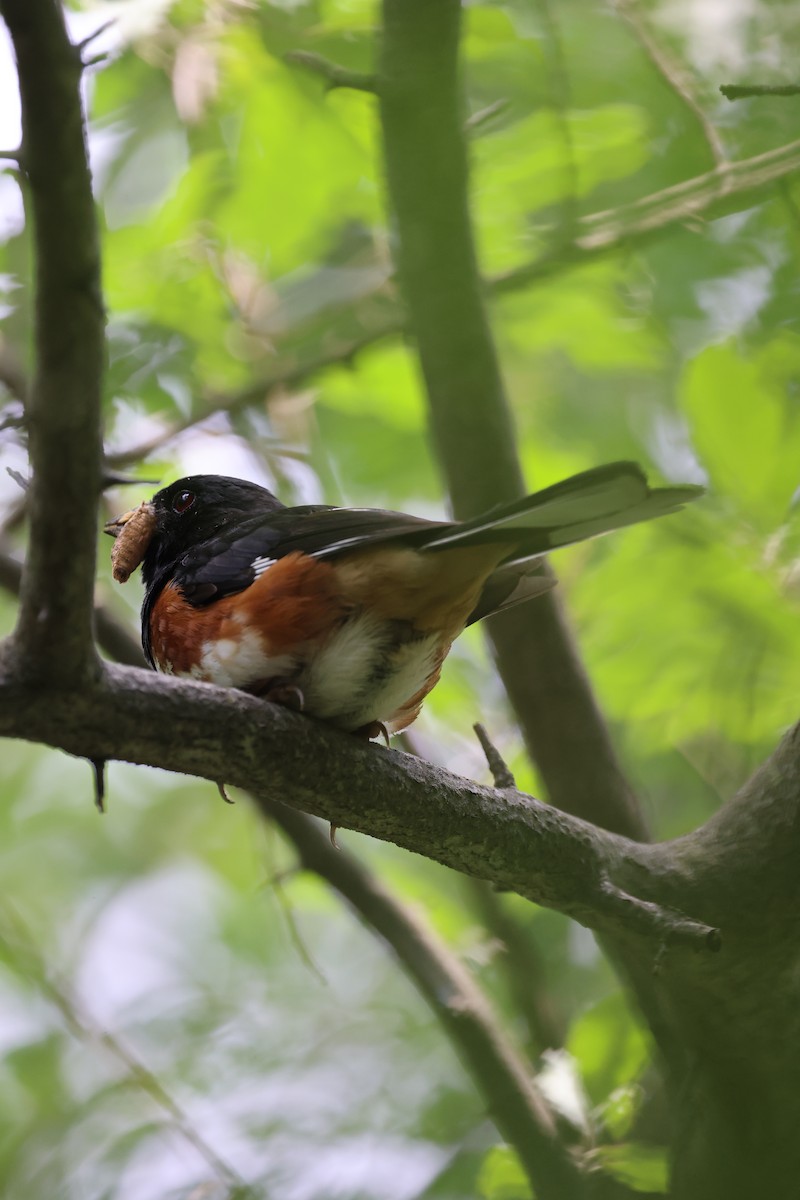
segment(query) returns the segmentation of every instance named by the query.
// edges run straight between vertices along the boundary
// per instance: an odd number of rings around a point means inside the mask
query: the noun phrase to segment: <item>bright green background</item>
[[[196,1196],[213,1174],[99,1039],[106,1030],[142,1059],[185,1110],[187,1122],[249,1181],[277,1200],[524,1199],[525,1180],[428,1010],[386,951],[319,882],[293,871],[293,852],[245,801],[228,810],[210,785],[113,763],[107,817],[95,815],[88,766],[28,745],[4,745],[0,786],[0,1186],[4,1195],[90,1200]],[[800,641],[795,494],[800,474],[800,335],[796,273],[800,193],[791,179],[769,193],[731,200],[724,216],[677,225],[660,239],[633,243],[490,302],[530,487],[614,458],[637,458],[656,479],[707,482],[708,499],[679,517],[560,553],[555,563],[585,658],[623,759],[660,837],[699,825],[764,755],[796,713]],[[358,0],[277,3],[186,0],[97,6],[92,21],[120,12],[124,48],[92,75],[89,90],[110,322],[106,405],[108,444],[122,450],[294,363],[338,356],[392,315],[393,286],[375,99],[364,93],[333,91],[281,58],[288,49],[314,50],[354,70],[371,70],[378,6]],[[464,18],[467,111],[505,103],[472,134],[473,207],[482,268],[491,277],[556,248],[575,216],[610,209],[707,171],[714,162],[695,116],[608,5],[572,0],[545,6],[522,1],[469,5]],[[318,500],[443,513],[448,505],[427,439],[425,405],[413,352],[395,337],[170,442],[134,470],[151,481],[199,469],[251,475],[294,503]],[[630,1133],[648,1084],[648,1049],[589,933],[507,895],[497,900],[536,944],[542,967],[527,983],[547,994],[566,1030],[566,1048],[546,1069],[561,1100],[571,1073],[580,1120],[595,1127],[597,1164],[644,1193],[664,1190],[664,1159],[657,1140]],[[785,3],[739,8],[690,0],[646,6],[652,33],[681,69],[733,160],[763,153],[796,137],[796,103],[779,99],[726,104],[719,82],[792,79],[799,41]],[[538,790],[479,632],[461,639],[416,729],[424,752],[462,774],[488,778],[470,726],[482,718],[527,789]],[[476,971],[509,1028],[524,1042],[527,1032],[507,989],[508,955],[481,923],[470,887],[454,873],[350,833],[339,837],[427,918]],[[6,320],[3,345],[26,359],[31,299],[24,233],[0,251]],[[134,629],[141,586],[113,587],[101,544],[99,595]],[[111,512],[152,492],[150,484],[109,495]],[[20,465],[14,431],[5,430],[2,463]],[[0,598],[3,627],[12,627],[13,602]]]

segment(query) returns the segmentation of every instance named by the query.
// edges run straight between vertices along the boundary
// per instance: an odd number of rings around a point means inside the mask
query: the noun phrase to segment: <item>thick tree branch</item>
[[[515,1148],[537,1195],[562,1200],[586,1196],[586,1184],[556,1132],[556,1125],[547,1105],[532,1081],[532,1071],[496,1024],[484,995],[458,958],[408,906],[401,905],[358,861],[344,851],[334,849],[324,831],[307,817],[286,806],[260,798],[260,809],[278,824],[295,845],[303,865],[336,889],[367,925],[385,939],[442,1024],[448,1036],[484,1096],[491,1115],[504,1139]]]
[[[100,486],[100,383],[102,375],[104,320],[99,281],[99,253],[79,89],[82,66],[78,52],[69,42],[58,0],[0,0],[0,10],[9,28],[17,60],[22,107],[24,167],[30,189],[36,241],[36,297],[35,342],[37,367],[26,412],[33,477],[30,493],[31,541],[23,582],[15,651],[29,672],[64,681],[90,675],[96,667],[91,625],[93,575],[96,535],[96,504]]]
[[[132,668],[106,667],[96,685],[86,685],[80,692],[46,691],[15,672],[0,669],[0,735],[42,742],[85,758],[141,762],[229,783],[286,803],[336,824],[388,840],[559,910],[596,929],[622,929],[650,941],[654,955],[663,944],[713,950],[717,930],[660,906],[646,894],[633,894],[620,906],[615,889],[636,893],[619,872],[634,844],[515,791],[498,792],[459,778],[413,757],[356,742],[353,738],[242,693],[158,676]]]
[[[484,307],[468,211],[467,165],[458,74],[459,0],[384,0],[384,28],[380,95],[389,190],[400,233],[399,270],[426,381],[435,443],[448,483],[456,516],[465,517],[521,495],[525,490],[515,444],[513,426]],[[557,592],[550,592],[533,609],[513,611],[491,621],[491,631],[501,671],[530,749],[554,803],[606,826],[639,837],[644,835],[644,820],[622,772],[569,631]]]

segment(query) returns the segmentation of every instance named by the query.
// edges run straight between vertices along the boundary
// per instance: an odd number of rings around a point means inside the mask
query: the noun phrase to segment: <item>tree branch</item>
[[[515,291],[529,283],[554,276],[571,266],[614,249],[642,244],[675,225],[703,219],[711,219],[742,207],[746,197],[755,203],[756,197],[777,182],[800,170],[800,139],[749,159],[729,163],[620,207],[578,218],[576,238],[567,245],[557,246],[539,259],[511,270],[493,281],[492,290],[495,294]]]
[[[299,66],[321,77],[326,82],[326,91],[338,88],[346,88],[373,93],[377,92],[378,82],[374,75],[351,71],[315,53],[301,50],[295,50],[284,53],[284,61],[290,64]]]
[[[351,338],[336,340],[325,350],[306,357],[298,351],[286,351],[270,373],[263,376],[245,388],[226,394],[212,394],[204,398],[197,411],[182,419],[172,423],[162,432],[147,441],[126,449],[108,454],[105,460],[107,467],[120,468],[139,461],[162,448],[171,439],[219,413],[234,414],[255,403],[262,403],[273,393],[283,388],[298,386],[309,377],[330,367],[342,365],[352,361],[362,349],[386,337],[403,331],[403,319],[399,305],[395,312],[372,327],[368,332]]]
[[[545,1049],[563,1047],[566,1031],[566,1020],[546,980],[545,966],[533,935],[505,906],[501,895],[483,880],[468,877],[465,881],[471,903],[478,917],[490,935],[502,946],[497,962],[497,969],[505,978],[507,992],[527,1028],[526,1046],[530,1055],[539,1056]]]
[[[504,1139],[515,1149],[538,1196],[562,1200],[585,1196],[585,1182],[557,1134],[555,1123],[547,1105],[532,1081],[532,1072],[497,1025],[484,995],[458,958],[408,906],[402,905],[353,856],[332,847],[326,834],[307,817],[282,804],[259,799],[260,810],[277,823],[295,845],[303,865],[336,889],[367,925],[385,939],[434,1012],[486,1100],[491,1115]]]
[[[721,85],[719,89],[723,96],[730,101],[742,99],[770,96],[789,97],[800,95],[800,85],[731,85]]]
[[[716,930],[637,896],[618,872],[634,844],[515,791],[498,792],[461,779],[416,758],[361,743],[342,733],[245,694],[129,668],[106,666],[96,683],[75,691],[44,689],[14,671],[14,659],[0,663],[0,735],[39,741],[82,757],[140,762],[228,783],[321,817],[337,826],[369,833],[567,913],[593,928],[623,930],[651,941],[655,953],[664,943],[713,950]],[[609,902],[608,881],[634,894],[625,908]]]
[[[698,126],[707,145],[712,160],[717,168],[726,165],[727,157],[722,140],[716,128],[697,100],[684,66],[673,59],[654,37],[634,3],[629,0],[615,0],[615,7],[631,30],[650,61]]]
[[[17,60],[22,105],[24,166],[31,193],[36,239],[36,294],[35,343],[37,367],[26,412],[33,477],[30,494],[31,544],[23,581],[15,651],[30,673],[64,681],[89,676],[96,668],[91,622],[97,498],[100,486],[100,382],[102,377],[104,320],[99,281],[99,252],[79,88],[82,66],[79,53],[69,44],[60,4],[53,0],[0,0],[0,10],[9,28]]]

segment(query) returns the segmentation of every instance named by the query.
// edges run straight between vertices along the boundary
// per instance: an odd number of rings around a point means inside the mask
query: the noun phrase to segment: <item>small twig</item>
[[[21,168],[23,164],[23,153],[20,147],[12,150],[0,150],[0,160],[12,161],[18,164]]]
[[[468,133],[473,134],[509,108],[510,102],[508,98],[501,98],[474,112],[464,123],[464,128]]]
[[[205,397],[196,411],[185,418],[170,424],[155,437],[127,449],[105,454],[106,466],[121,467],[140,460],[161,449],[167,442],[218,413],[233,414],[255,403],[263,404],[270,395],[282,388],[296,386],[312,375],[329,367],[351,363],[361,350],[372,345],[380,339],[402,331],[404,324],[403,315],[398,311],[387,320],[364,333],[330,349],[326,349],[303,362],[296,355],[288,354],[272,374],[256,380],[250,385],[238,391],[226,394],[212,394]],[[275,443],[275,452],[285,457],[307,460],[308,454],[280,443]]]
[[[0,420],[0,433],[10,430],[23,430],[25,427],[25,418],[21,411],[16,412],[8,411]],[[4,382],[0,379],[0,383]]]
[[[147,1094],[168,1117],[172,1129],[190,1145],[203,1160],[219,1182],[229,1189],[229,1195],[245,1200],[255,1200],[255,1193],[236,1170],[223,1160],[190,1124],[187,1116],[153,1072],[113,1034],[82,1010],[76,997],[72,994],[68,984],[48,969],[35,947],[33,940],[18,912],[6,903],[4,915],[8,928],[0,931],[0,939],[17,957],[19,968],[32,979],[43,994],[61,1014],[67,1026],[75,1035],[103,1048],[121,1063],[132,1083]]]
[[[336,64],[315,53],[301,50],[289,51],[283,56],[286,63],[302,67],[322,77],[325,81],[327,91],[339,88],[347,88],[375,94],[378,90],[378,81],[376,75],[351,71]]]
[[[716,168],[727,163],[727,156],[718,131],[698,102],[686,71],[680,63],[675,61],[654,37],[630,0],[616,0],[616,8],[631,30],[650,61],[699,126]]]
[[[606,876],[599,880],[596,910],[600,913],[604,912],[615,921],[623,921],[630,929],[637,929],[651,937],[655,931],[660,935],[659,951],[668,946],[687,946],[697,951],[716,953],[722,948],[722,937],[719,929],[687,917],[662,905],[641,899],[621,889]]]
[[[271,885],[283,913],[290,939],[301,959],[323,986],[328,986],[329,981],[315,961],[304,941],[297,925],[291,903],[282,884],[287,873],[280,873],[272,877]],[[290,873],[294,875],[298,872],[294,870]]]
[[[561,145],[559,170],[563,180],[563,197],[559,220],[562,237],[573,230],[576,222],[579,179],[574,140],[570,123],[571,92],[568,68],[557,19],[549,0],[537,0],[545,33],[545,42],[549,59],[549,88],[552,98],[554,116],[559,129]]]
[[[104,52],[91,56],[90,58],[83,60],[82,65],[84,70],[87,70],[93,67],[110,61],[111,56],[109,52]]]
[[[800,85],[721,85],[719,89],[723,96],[730,101],[748,98],[756,98],[770,96],[787,97],[800,95]]]
[[[102,480],[102,486],[104,490],[110,487],[131,485],[135,486],[145,484],[154,486],[160,483],[159,479],[131,476],[115,472],[112,470],[104,472]]]
[[[232,806],[236,801],[229,797],[226,790],[224,782],[217,782],[216,786],[221,797],[225,803]]]
[[[9,466],[6,468],[6,472],[11,479],[19,486],[23,493],[27,492],[30,486],[30,480],[23,476],[21,472]]]
[[[516,787],[516,782],[513,774],[505,762],[497,748],[493,744],[484,726],[477,722],[473,728],[483,750],[494,781],[494,786],[499,789]]]
[[[95,805],[99,813],[103,814],[105,811],[104,799],[106,790],[105,785],[105,776],[106,758],[90,758],[89,761],[93,769],[95,798]]]
[[[75,44],[74,48],[82,58],[83,51],[109,29],[117,23],[118,17],[112,17],[105,21],[94,31],[82,40]],[[85,62],[84,66],[90,65],[90,62]]]

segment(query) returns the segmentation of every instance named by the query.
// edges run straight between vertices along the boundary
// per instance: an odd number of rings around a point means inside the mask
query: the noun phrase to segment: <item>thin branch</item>
[[[555,276],[584,261],[624,246],[630,247],[647,242],[673,226],[710,218],[744,206],[745,199],[755,202],[755,198],[780,180],[800,171],[800,139],[752,158],[730,163],[617,208],[579,218],[576,237],[565,245],[556,247],[538,259],[511,270],[493,280],[491,286],[492,295],[513,292],[533,282]]]
[[[121,1064],[131,1083],[149,1096],[167,1117],[172,1130],[196,1151],[218,1182],[227,1189],[230,1200],[255,1200],[254,1192],[236,1170],[226,1162],[192,1126],[187,1115],[157,1077],[123,1042],[86,1012],[66,981],[46,967],[19,915],[10,905],[6,904],[4,915],[6,930],[0,930],[0,938],[13,953],[18,965],[59,1012],[67,1026],[74,1035],[106,1051]]]
[[[142,755],[139,733],[146,737],[145,726],[155,733],[156,752],[169,754],[182,735],[165,715],[157,716],[164,704],[168,711],[187,686],[190,701],[217,700],[224,718],[230,735],[244,738],[261,769],[269,757],[270,740],[260,727],[264,720],[273,738],[276,731],[271,723],[298,715],[235,691],[158,677],[144,670],[109,667],[95,688],[86,687],[79,693],[80,705],[72,703],[69,692],[58,689],[50,704],[46,703],[47,686],[33,684],[13,654],[13,642],[0,643],[0,735],[40,741],[93,761],[124,760],[162,765]],[[324,797],[315,794],[326,786],[321,782],[310,784],[316,800],[307,805],[302,785],[296,807],[324,818],[337,827],[352,828],[391,840],[435,858],[444,864],[492,881],[502,887],[563,911],[594,927],[603,928],[606,917],[611,917],[610,929],[622,928],[657,937],[660,946],[668,936],[671,942],[714,950],[718,948],[718,931],[654,904],[640,904],[635,896],[624,893],[625,903],[613,904],[613,867],[617,854],[606,855],[607,848],[624,846],[624,841],[508,788],[506,812],[501,799],[501,826],[520,815],[519,801],[534,806],[536,837],[556,831],[558,840],[573,837],[573,830],[591,830],[598,841],[594,876],[588,877],[589,859],[583,855],[577,872],[582,882],[575,905],[569,891],[569,882],[560,876],[564,866],[554,848],[543,850],[548,874],[552,869],[559,881],[551,897],[549,882],[541,891],[538,878],[529,889],[531,871],[536,876],[536,859],[532,856],[500,876],[471,860],[474,846],[464,861],[418,847],[403,821],[390,820],[391,833],[362,820],[357,791],[346,799],[345,818],[340,820],[335,794],[332,808]],[[258,802],[272,803],[274,789],[268,784],[258,791],[259,770],[252,774],[243,759],[232,768],[227,765],[208,766],[214,759],[214,738],[207,733],[201,736],[202,753],[198,761],[187,744],[182,747],[194,765],[163,764],[169,769],[201,774],[219,786],[220,778],[252,792]],[[498,794],[451,776],[418,757],[391,753],[375,758],[376,747],[366,747],[368,775],[392,808],[391,783],[381,784],[380,771],[389,762],[393,770],[399,762],[414,775],[412,764],[466,788],[469,795],[480,792],[491,796],[490,809],[497,811]],[[98,623],[100,644],[125,665],[129,657],[141,663],[142,655],[137,643],[109,613]],[[22,566],[7,553],[0,552],[0,585],[16,595],[20,590]],[[333,746],[344,755],[361,744],[314,722],[303,721],[297,731],[334,739]],[[323,773],[329,752],[323,743],[310,752]],[[28,720],[16,699],[24,696],[42,722]],[[105,707],[114,694],[121,703],[117,735],[111,707]],[[302,773],[296,776],[289,770],[289,796],[302,781]],[[245,714],[258,724],[260,732],[247,733]],[[122,713],[130,703],[141,715],[134,720]],[[267,776],[281,789],[280,777],[274,771]],[[218,749],[230,749],[224,737]],[[65,708],[57,712],[56,695]],[[83,738],[88,739],[88,749],[81,748]],[[359,815],[353,820],[353,802]],[[212,724],[215,735],[223,730]],[[378,803],[379,812],[384,812],[383,802]],[[137,748],[127,752],[127,743]],[[287,803],[296,803],[282,794]]]
[[[536,945],[535,936],[508,910],[501,895],[483,880],[468,878],[464,881],[471,902],[479,918],[492,938],[503,948],[497,958],[497,970],[505,978],[507,990],[528,1031],[527,1042],[530,1053],[538,1055],[547,1048],[557,1048],[563,1045],[566,1032],[566,1021],[546,981],[546,969]]]
[[[93,574],[101,458],[100,407],[104,341],[104,317],[100,292],[98,241],[80,97],[81,58],[68,39],[61,6],[49,0],[0,0],[0,10],[9,28],[16,55],[22,104],[23,148],[35,228],[37,270],[35,344],[37,367],[27,410],[31,466],[31,542],[23,583],[15,647],[30,672],[65,681],[92,674],[96,667],[91,625]]]
[[[283,884],[287,872],[282,872],[271,877],[268,882],[268,886],[273,890],[282,912],[290,940],[300,958],[321,984],[328,986],[328,981],[324,974],[315,961],[311,953],[300,934],[289,899],[286,894]],[[226,798],[228,804],[232,802]],[[291,874],[295,874],[294,869]]]
[[[768,96],[789,97],[800,95],[800,85],[721,85],[719,89],[723,96],[730,101],[748,98],[764,97]]]
[[[495,787],[499,789],[516,787],[516,782],[513,774],[503,759],[499,751],[492,742],[484,726],[477,722],[473,728],[484,752],[493,780]]]
[[[173,423],[154,437],[132,447],[108,454],[105,460],[107,466],[119,468],[146,458],[178,435],[219,413],[234,414],[255,403],[264,403],[271,394],[283,388],[297,386],[311,376],[330,367],[350,363],[361,350],[383,338],[402,331],[403,319],[399,306],[396,312],[366,333],[337,342],[329,348],[307,358],[291,352],[287,353],[269,374],[262,376],[247,387],[232,393],[208,395],[194,413]],[[281,446],[281,453],[292,453],[290,448]]]
[[[549,88],[553,103],[555,117],[560,131],[561,147],[561,162],[559,166],[564,182],[564,198],[561,206],[559,224],[561,239],[572,234],[577,216],[578,190],[578,173],[574,142],[569,117],[571,91],[568,70],[558,23],[550,0],[537,0],[545,33],[550,79]]]
[[[326,82],[326,91],[338,88],[347,88],[372,93],[377,92],[378,82],[374,75],[348,70],[316,53],[295,49],[284,54],[284,61],[291,65],[299,66],[321,77]]]
[[[563,1186],[562,1197],[583,1194],[579,1173],[557,1135],[555,1120],[531,1079],[532,1070],[497,1025],[486,998],[458,958],[438,939],[427,924],[388,892],[376,877],[346,851],[333,849],[325,832],[309,818],[281,804],[261,801],[260,806],[284,831],[298,851],[302,863],[340,893],[364,923],[384,938],[437,1016],[481,1092],[502,1136],[516,1149],[533,1186],[545,1175]]]
[[[615,0],[615,7],[630,28],[646,55],[669,87],[688,111],[698,126],[707,145],[712,159],[717,168],[726,165],[727,157],[722,140],[715,126],[703,109],[694,93],[691,81],[684,66],[673,58],[653,36],[646,22],[641,16],[632,0]]]
[[[545,1048],[562,1046],[565,1034],[564,1021],[560,1018],[555,1001],[544,983],[544,968],[531,934],[504,906],[501,895],[484,880],[467,877],[464,881],[467,893],[479,918],[491,936],[503,948],[497,963],[499,972],[506,978],[508,993],[528,1029],[527,1046],[530,1055],[539,1055]],[[404,730],[397,740],[403,751],[425,760],[436,761],[423,751],[413,730]],[[497,779],[493,772],[495,786],[499,786]],[[515,786],[512,776],[510,786]]]
[[[117,24],[118,18],[112,17],[101,23],[95,30],[80,41],[75,44],[75,49],[80,57],[82,58],[84,50],[111,28]]]
[[[509,108],[510,102],[507,98],[501,98],[476,111],[469,116],[464,124],[465,131],[470,135],[474,135],[480,132],[484,127]]]

